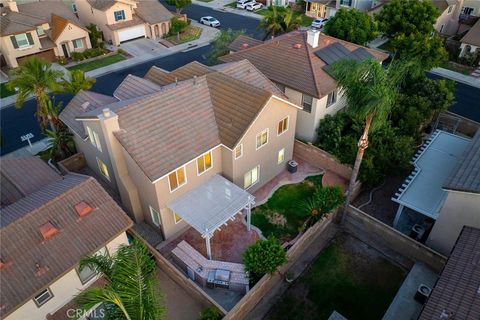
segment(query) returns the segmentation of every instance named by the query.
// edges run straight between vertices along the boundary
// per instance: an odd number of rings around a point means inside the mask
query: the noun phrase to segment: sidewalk
[[[264,17],[263,16],[253,12],[250,12],[246,10],[237,9],[235,8],[227,7],[225,6],[231,3],[236,1],[234,0],[214,0],[210,2],[205,2],[197,0],[192,0],[192,3],[198,5],[211,8],[214,10],[236,14],[252,18],[260,20]]]
[[[25,140],[25,142],[26,146],[16,150],[10,153],[6,154],[1,157],[3,159],[9,159],[22,158],[38,154],[40,152],[47,149],[48,147],[48,140],[49,139],[45,138],[36,142],[32,143],[32,147],[31,148]]]
[[[458,82],[462,83],[479,88],[480,88],[480,78],[476,78],[471,76],[466,75],[446,69],[442,68],[435,68],[430,71],[430,72],[437,75],[454,80]]]

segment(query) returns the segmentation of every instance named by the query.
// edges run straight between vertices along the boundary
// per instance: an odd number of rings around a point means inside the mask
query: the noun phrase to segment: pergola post
[[[210,241],[211,235],[209,234],[208,233],[205,237],[206,243],[207,255],[209,260],[212,260],[211,247],[211,245]]]
[[[404,205],[400,204],[395,217],[393,224],[394,228],[397,228],[397,225],[399,221],[403,211],[404,207]]]
[[[249,232],[251,229],[251,202],[249,202],[246,209],[247,209],[247,228]]]

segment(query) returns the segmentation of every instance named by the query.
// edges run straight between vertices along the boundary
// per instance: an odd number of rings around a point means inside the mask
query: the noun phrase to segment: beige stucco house
[[[464,0],[434,0],[433,2],[439,11],[440,15],[437,20],[434,26],[435,30],[440,33],[448,36],[457,34],[459,30],[460,20],[460,16],[464,7]]]
[[[0,19],[1,28],[0,29],[0,50],[2,54],[2,58],[8,67],[13,68],[17,67],[22,60],[34,55],[49,61],[54,61],[59,57],[70,57],[72,52],[81,52],[91,47],[88,32],[74,14],[63,2],[57,1],[43,1],[20,4],[10,0],[0,0],[3,6],[0,10],[1,14]]]
[[[154,67],[142,78],[129,75],[110,97],[90,92],[80,92],[59,116],[73,132],[78,150],[84,153],[89,166],[99,173],[118,190],[125,206],[137,222],[146,221],[167,239],[192,224],[188,217],[172,209],[177,201],[191,192],[205,189],[213,181],[225,187],[224,200],[233,197],[233,190],[239,187],[251,193],[285,170],[288,161],[292,159],[295,127],[298,107],[287,100],[284,94],[247,60],[210,67],[194,62],[169,73]],[[234,198],[228,206],[237,213],[250,205],[253,197],[248,196],[249,202],[239,207]],[[196,218],[211,214],[214,210],[203,211],[197,207]],[[204,199],[210,199],[213,207],[216,203],[211,195],[204,195]],[[238,187],[228,187],[231,182]]]
[[[71,173],[61,176],[38,157],[29,157],[19,159],[1,160],[1,214],[0,244],[1,250],[0,265],[1,279],[0,302],[0,318],[11,320],[30,320],[59,319],[70,319],[85,315],[66,308],[78,293],[93,285],[101,285],[102,281],[92,269],[86,268],[80,271],[78,266],[82,257],[93,254],[114,254],[120,245],[129,243],[125,231],[132,226],[132,222],[122,210],[93,177]]]
[[[381,1],[377,0],[305,0],[306,4],[306,8],[305,15],[315,18],[328,18],[333,17],[340,8],[351,9],[356,9],[360,11],[366,12],[373,8]]]
[[[147,37],[151,39],[157,39],[163,37],[169,32],[170,26],[170,21],[173,16],[164,6],[157,1],[141,0],[76,0],[75,5],[80,20],[86,24],[94,24],[101,30],[106,41],[110,42],[114,45],[118,45],[123,42],[134,39]]]
[[[333,115],[345,107],[345,100],[341,94],[336,82],[326,71],[326,67],[339,59],[353,59],[360,60],[370,58],[382,61],[388,58],[387,54],[328,36],[315,30],[293,32],[262,42],[242,36],[235,40],[230,46],[230,50],[234,52],[220,58],[221,61],[229,62],[247,59],[273,82],[277,84],[289,99],[293,103],[304,108],[298,113],[296,127],[296,137],[302,140],[312,142],[316,140],[319,123],[326,115]]]

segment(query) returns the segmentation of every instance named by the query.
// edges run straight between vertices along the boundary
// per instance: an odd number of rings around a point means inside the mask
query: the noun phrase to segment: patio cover
[[[447,193],[441,188],[444,182],[459,160],[459,159],[469,143],[469,139],[438,130],[432,135],[431,140],[424,145],[414,159],[415,170],[406,181],[392,200],[400,204],[394,224],[398,221],[401,210],[404,206],[436,220]]]
[[[216,174],[199,186],[187,192],[186,193],[167,205],[167,207],[177,214],[206,238],[207,244],[207,251],[211,259],[210,246],[209,241],[215,231],[244,209],[247,209],[248,224],[250,228],[250,213],[251,205],[254,204],[254,197],[249,193],[218,174]]]

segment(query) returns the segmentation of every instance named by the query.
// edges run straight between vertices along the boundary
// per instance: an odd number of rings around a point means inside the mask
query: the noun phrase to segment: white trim
[[[290,122],[290,118],[289,115],[285,118],[284,118],[277,123],[277,137],[280,136],[287,131],[288,131]],[[278,133],[278,125],[285,120],[286,118],[287,120],[287,125],[285,129],[286,130],[284,130],[280,133]]]
[[[303,108],[291,102],[280,97],[276,95],[273,95],[271,96],[285,103],[289,104],[289,105],[298,109],[303,110]],[[292,90],[293,90],[295,89],[291,89],[292,88],[286,87],[288,88]]]
[[[97,166],[102,176],[106,178],[109,182],[111,181],[110,174],[108,170],[108,166],[100,159],[97,156],[96,158],[97,162]],[[100,167],[99,162],[101,162],[106,168],[106,169],[108,176],[103,173]]]
[[[264,129],[259,133],[255,136],[255,142],[256,150],[258,150],[264,146],[268,144],[269,140],[269,128],[267,127],[268,128]],[[262,136],[265,131],[267,135],[266,143],[260,145],[259,147],[257,144],[257,139],[259,135]]]
[[[277,154],[277,164],[280,164],[284,162],[285,160],[285,148],[283,148],[279,150]],[[279,160],[280,152],[282,152],[282,159],[280,162]]]
[[[155,226],[160,227],[161,225],[160,213],[151,206],[149,205],[150,212],[151,216],[152,222]],[[158,225],[156,222],[155,224],[154,213],[157,215],[158,221]]]
[[[253,186],[257,184],[260,180],[260,164],[258,164],[251,169],[244,173],[243,187],[245,191],[249,189]],[[245,175],[248,173],[252,172],[255,168],[259,168],[257,170],[257,180],[249,186],[247,187],[245,187]]]
[[[183,221],[183,219],[180,215],[176,214],[173,210],[171,210],[173,215],[174,223],[175,225]],[[176,221],[176,216],[180,217],[180,220]]]
[[[207,172],[212,169],[214,165],[213,162],[213,154],[211,150],[209,150],[201,155],[195,159],[197,161],[195,161],[197,169],[197,176],[199,176]],[[207,154],[210,154],[210,166],[209,168],[204,170],[204,171],[200,173],[199,170],[198,163],[198,159],[203,157]],[[205,162],[204,160],[204,164],[205,166]]]
[[[169,176],[168,179],[168,181],[170,193],[172,193],[188,183],[187,173],[186,166],[187,165],[184,165],[179,167],[175,170],[173,171],[167,176],[171,175],[170,174],[175,173],[179,170],[182,169],[184,170],[184,174],[185,182],[182,184],[178,184],[177,187],[176,188],[172,190],[171,187]],[[176,174],[177,182],[178,183],[178,174]]]
[[[34,302],[38,309],[44,305],[54,297],[54,296],[50,288],[48,287],[46,288],[38,293],[38,294],[33,297]],[[50,294],[49,295],[49,298],[41,303],[38,302],[37,298],[44,295],[46,293]]]
[[[243,143],[238,144],[233,150],[234,160],[240,159],[243,155]],[[236,150],[239,146],[240,148],[240,154],[237,158],[236,154]]]

